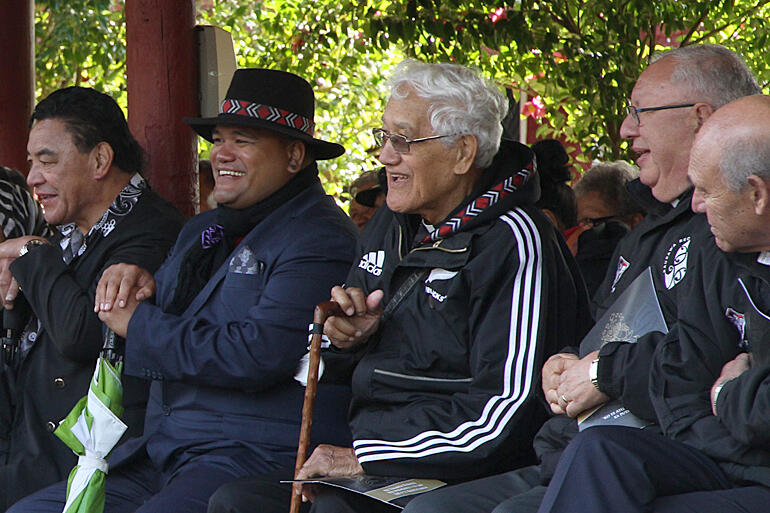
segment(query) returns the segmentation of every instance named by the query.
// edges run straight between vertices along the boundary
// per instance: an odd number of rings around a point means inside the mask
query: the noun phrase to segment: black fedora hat
[[[312,150],[315,160],[322,160],[334,158],[343,154],[345,150],[341,145],[314,138],[314,93],[309,83],[297,75],[283,71],[257,68],[236,69],[225,99],[221,102],[218,116],[207,118],[183,118],[200,136],[212,142],[212,130],[216,125],[243,126],[265,129],[305,142]]]

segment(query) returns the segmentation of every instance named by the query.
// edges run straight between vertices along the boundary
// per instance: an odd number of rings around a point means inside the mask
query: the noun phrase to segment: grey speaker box
[[[213,117],[217,115],[220,102],[223,100],[233,75],[237,68],[232,39],[230,33],[218,27],[207,25],[198,25],[196,30],[199,52],[199,78],[200,88],[199,117]]]

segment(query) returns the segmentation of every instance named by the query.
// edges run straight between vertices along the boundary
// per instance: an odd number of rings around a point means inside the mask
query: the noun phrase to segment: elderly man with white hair
[[[345,287],[334,287],[331,294],[347,315],[328,318],[324,332],[338,350],[362,352],[352,377],[353,396],[349,417],[354,447],[318,446],[298,477],[371,475],[415,477],[462,481],[532,463],[532,437],[547,416],[539,381],[543,361],[566,344],[576,343],[589,326],[585,288],[563,239],[534,204],[540,193],[531,149],[501,138],[501,122],[508,109],[504,95],[468,67],[446,64],[430,64],[409,60],[399,65],[391,81],[391,95],[382,117],[383,126],[373,131],[387,177],[387,204],[376,213],[363,235],[359,260],[349,272]],[[374,511],[391,506],[326,487],[303,490],[314,502],[312,511]],[[266,511],[258,496],[252,499],[252,510]]]

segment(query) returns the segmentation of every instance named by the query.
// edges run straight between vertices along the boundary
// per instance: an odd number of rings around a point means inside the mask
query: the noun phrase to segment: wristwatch
[[[19,257],[26,255],[33,247],[47,245],[49,244],[45,241],[40,239],[32,239],[24,244],[19,251]]]
[[[717,403],[719,395],[724,387],[730,380],[725,380],[719,384],[714,388],[713,397],[711,401],[712,411],[715,416],[718,416],[717,409]]]
[[[598,368],[599,358],[595,358],[591,363],[589,369],[589,378],[593,386],[600,392],[598,381]]]

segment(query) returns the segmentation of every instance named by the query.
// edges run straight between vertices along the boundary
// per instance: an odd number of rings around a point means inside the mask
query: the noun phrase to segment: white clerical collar
[[[766,250],[760,252],[757,258],[757,262],[761,264],[766,266],[770,266],[770,250]]]
[[[676,198],[670,203],[673,208],[676,208],[680,201],[680,198]]]

